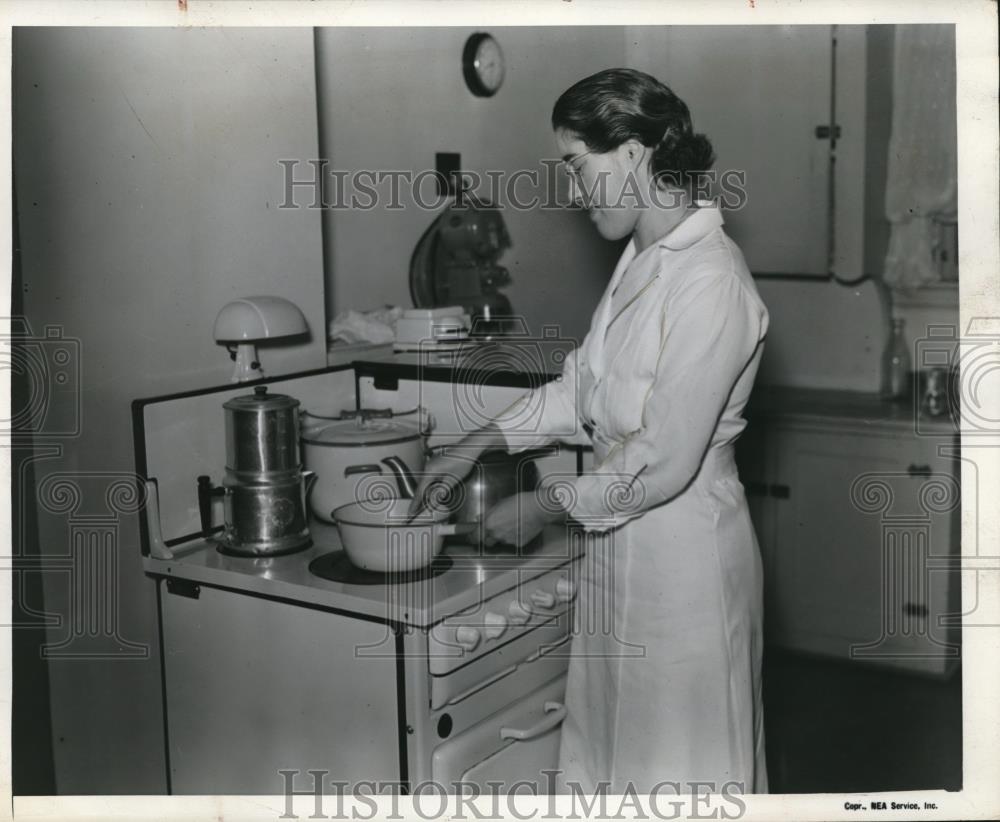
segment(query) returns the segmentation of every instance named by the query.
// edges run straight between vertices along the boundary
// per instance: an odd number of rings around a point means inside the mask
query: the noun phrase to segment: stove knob
[[[469,626],[459,626],[456,630],[455,637],[458,644],[467,651],[471,651],[475,649],[480,641],[480,633],[477,628]]]
[[[563,602],[567,602],[571,601],[575,598],[577,591],[577,587],[575,583],[564,577],[557,581],[555,590],[557,598]]]
[[[537,607],[543,609],[550,609],[554,607],[556,602],[556,598],[554,594],[545,591],[541,589],[536,589],[531,595],[532,604]]]
[[[485,616],[485,634],[488,639],[496,639],[503,635],[507,629],[508,621],[504,615],[493,612],[487,612]]]
[[[518,601],[514,600],[510,604],[508,608],[508,613],[511,624],[520,625],[525,623],[529,620],[531,615],[530,611],[526,608]]]

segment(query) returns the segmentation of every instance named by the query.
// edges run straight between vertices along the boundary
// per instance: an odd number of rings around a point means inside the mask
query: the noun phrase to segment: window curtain
[[[884,275],[885,283],[894,288],[908,290],[939,281],[938,250],[957,217],[956,106],[956,58],[954,25],[898,25],[895,32],[892,124],[889,148],[886,200],[886,216],[892,225]]]

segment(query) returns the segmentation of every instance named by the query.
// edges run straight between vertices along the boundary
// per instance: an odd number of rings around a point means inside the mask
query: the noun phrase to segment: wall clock
[[[504,80],[505,68],[504,56],[498,42],[490,34],[481,32],[470,36],[465,44],[462,57],[463,73],[467,86],[474,95],[482,97],[492,97],[500,88]]]

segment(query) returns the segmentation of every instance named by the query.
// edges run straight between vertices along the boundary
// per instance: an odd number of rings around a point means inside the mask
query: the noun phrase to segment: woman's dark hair
[[[559,97],[552,111],[552,127],[575,133],[591,151],[604,154],[633,139],[653,149],[649,170],[655,177],[689,189],[698,176],[711,168],[715,158],[711,143],[704,134],[694,133],[687,105],[666,86],[648,74],[636,70],[619,68],[604,70],[577,82]]]

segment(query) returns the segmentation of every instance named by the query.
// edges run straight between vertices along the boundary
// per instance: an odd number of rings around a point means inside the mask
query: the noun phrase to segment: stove
[[[194,479],[222,464],[221,402],[246,387],[225,387],[136,403],[137,469],[144,480],[143,542],[145,571],[157,589],[164,699],[150,710],[163,710],[171,793],[190,794],[273,794],[316,790],[316,773],[351,787],[376,784],[403,793],[430,779],[452,793],[458,781],[475,783],[488,792],[493,781],[537,782],[544,793],[541,771],[556,767],[574,605],[586,534],[553,525],[522,550],[486,549],[454,537],[428,569],[390,576],[363,571],[348,563],[335,525],[310,521],[311,546],[283,556],[249,557],[220,553],[214,532],[201,530]],[[354,375],[334,370],[274,380],[283,393],[305,397],[345,387]],[[178,429],[207,450],[178,446]]]
[[[559,529],[550,529],[530,552],[486,553],[474,545],[451,543],[428,568],[404,574],[377,574],[358,569],[348,562],[331,525],[314,523],[312,547],[295,554],[262,558],[235,557],[218,552],[211,540],[199,538],[169,547],[171,556],[146,557],[145,570],[158,583],[163,645],[166,721],[172,793],[268,793],[312,789],[311,774],[320,769],[348,783],[376,782],[404,792],[430,779],[452,793],[458,783],[474,782],[482,788],[513,769],[518,781],[531,782],[556,765],[571,625],[581,545]],[[302,710],[315,720],[303,725]]]

